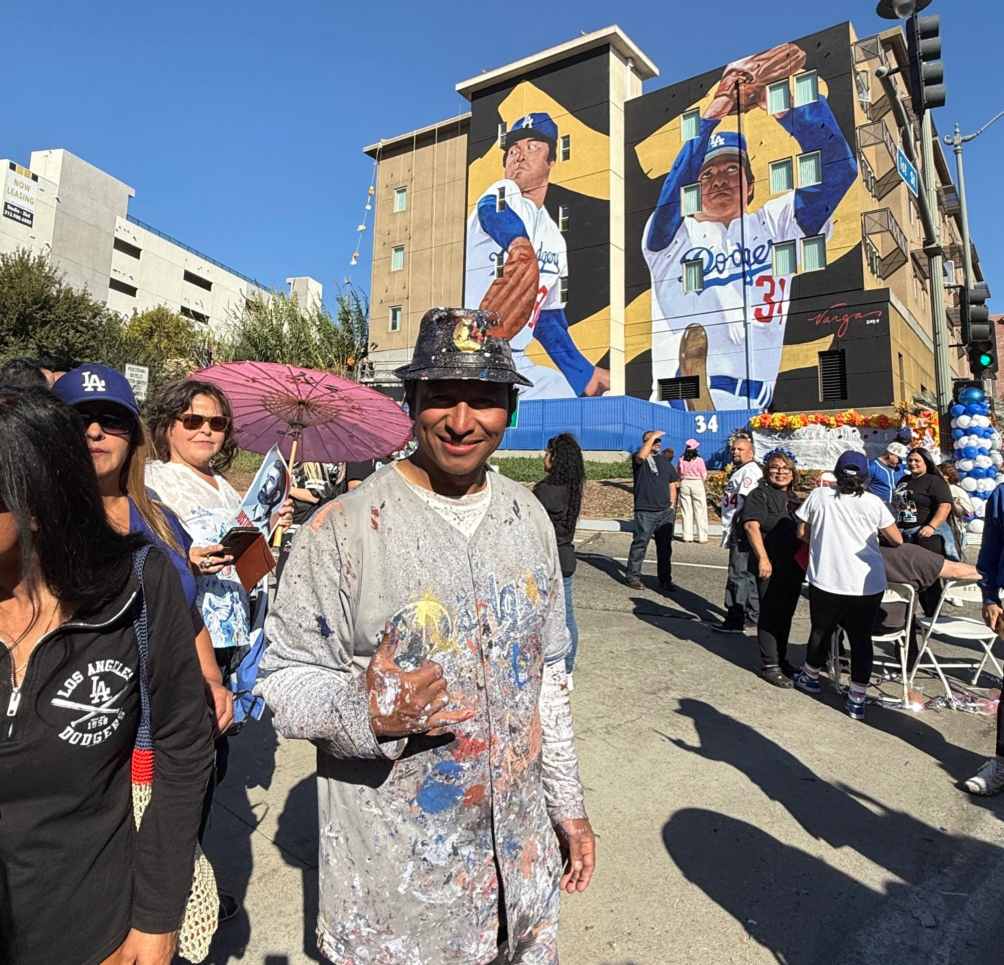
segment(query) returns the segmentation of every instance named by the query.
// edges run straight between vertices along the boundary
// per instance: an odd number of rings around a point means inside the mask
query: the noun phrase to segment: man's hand
[[[747,111],[758,105],[767,110],[767,87],[771,84],[785,79],[802,70],[806,60],[806,52],[795,44],[788,42],[776,46],[766,51],[747,57],[728,65],[716,90],[714,99],[704,117],[726,115],[718,113],[712,116],[711,111],[724,109],[724,99],[731,99],[731,108],[725,113],[736,113],[737,103],[741,102],[743,111]]]
[[[595,367],[592,375],[584,390],[584,395],[588,397],[602,395],[610,390],[610,373],[608,369]]]
[[[984,603],[982,613],[985,624],[1000,635],[1000,622],[1004,611],[1000,605],[995,603]]]
[[[559,823],[556,828],[565,864],[559,888],[570,894],[585,891],[589,885],[594,872],[596,860],[596,846],[595,837],[589,820],[584,818],[566,820]]]
[[[764,556],[758,560],[758,575],[760,579],[767,580],[771,578],[772,574],[772,565],[768,557]]]
[[[474,717],[474,708],[449,711],[445,709],[451,700],[440,663],[427,660],[413,671],[403,671],[394,660],[397,642],[396,632],[387,628],[367,670],[367,682],[372,730],[378,738],[396,739],[420,733],[439,734],[449,731],[452,726]]]
[[[234,716],[234,695],[221,681],[206,680],[206,685],[210,699],[210,705],[213,711],[218,734],[222,735],[227,731],[233,722]]]
[[[925,538],[929,538],[933,536],[935,532],[934,528],[928,525],[919,528],[918,535]]]
[[[177,932],[157,934],[145,933],[132,928],[121,946],[105,961],[104,965],[170,965],[174,956],[177,938]]]
[[[293,517],[294,513],[293,500],[291,496],[288,496],[280,508],[277,523],[278,528],[287,529],[293,525]]]

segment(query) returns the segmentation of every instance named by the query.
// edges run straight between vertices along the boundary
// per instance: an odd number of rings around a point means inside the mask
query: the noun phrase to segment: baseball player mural
[[[712,98],[699,119],[697,135],[684,143],[664,182],[657,205],[645,226],[641,247],[652,277],[652,400],[659,400],[659,379],[699,375],[701,396],[685,403],[691,409],[763,408],[770,405],[780,364],[793,277],[788,266],[774,274],[774,245],[793,241],[800,260],[803,239],[830,235],[833,213],[857,175],[857,163],[823,94],[797,106],[768,104],[768,87],[803,70],[806,54],[799,46],[787,43],[728,65]],[[771,198],[754,211],[747,210],[754,199],[754,175],[743,134],[718,128],[725,117],[760,110],[770,113],[776,123],[795,139],[804,154],[819,152],[821,179]],[[699,207],[694,213],[683,215],[682,189],[699,184]],[[747,325],[750,343],[747,362]]]
[[[520,391],[522,398],[566,398],[601,394],[609,388],[609,371],[595,366],[581,353],[570,335],[561,282],[569,276],[566,240],[544,205],[557,150],[558,128],[550,116],[543,112],[530,112],[516,121],[501,142],[505,177],[494,182],[477,201],[467,223],[465,305],[498,313],[504,333],[509,340],[517,370],[534,385]],[[536,365],[526,351],[535,337],[557,368]]]

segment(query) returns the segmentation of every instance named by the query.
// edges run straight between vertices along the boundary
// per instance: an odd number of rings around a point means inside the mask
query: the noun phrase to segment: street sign
[[[909,160],[902,148],[897,148],[897,170],[901,178],[915,197],[919,197],[919,177],[917,169]]]
[[[141,402],[146,399],[149,382],[149,367],[131,364],[125,364],[124,373],[126,379],[132,388],[137,400]]]

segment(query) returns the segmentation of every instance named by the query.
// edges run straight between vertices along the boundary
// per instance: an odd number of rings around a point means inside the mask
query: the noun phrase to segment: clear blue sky
[[[832,3],[726,1],[707,3],[606,2],[546,3],[512,0],[508,4],[306,1],[277,4],[260,0],[143,4],[116,2],[21,5],[6,20],[4,122],[6,134],[0,153],[26,164],[32,149],[64,147],[135,187],[131,213],[206,253],[277,288],[289,274],[309,274],[324,282],[329,298],[346,276],[372,168],[360,147],[467,109],[453,87],[458,81],[616,21],[661,68],[661,77],[647,83],[646,91],[688,77],[725,62],[849,18],[863,37],[888,25],[874,15],[875,0],[838,0]],[[948,105],[934,114],[941,132],[949,132],[956,119],[968,133],[1004,107],[1004,85],[997,78],[1004,47],[1004,4],[999,0],[935,0],[928,12],[942,14]],[[973,235],[999,311],[1004,311],[1004,233],[1001,229],[1004,118],[968,148],[966,168]],[[352,281],[368,289],[368,243]]]

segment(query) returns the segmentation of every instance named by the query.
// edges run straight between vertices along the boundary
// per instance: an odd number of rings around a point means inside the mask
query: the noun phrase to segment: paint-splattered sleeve
[[[544,789],[549,815],[554,824],[566,819],[586,817],[564,661],[570,638],[565,621],[564,590],[553,527],[544,532],[549,590],[543,624],[545,661],[540,700],[540,710],[542,730],[542,765]],[[545,522],[549,522],[542,509],[537,507]]]
[[[378,743],[371,726],[365,672],[353,660],[353,605],[345,585],[342,552],[331,523],[320,519],[316,529],[306,526],[298,536],[283,574],[282,584],[265,624],[269,647],[262,661],[262,675],[255,689],[273,710],[276,729],[285,737],[312,740],[326,753],[339,758],[397,758],[404,749],[405,741]]]

